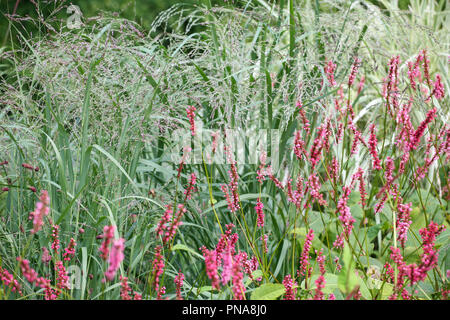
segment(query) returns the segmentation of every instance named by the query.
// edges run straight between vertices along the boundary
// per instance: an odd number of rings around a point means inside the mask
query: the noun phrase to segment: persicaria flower
[[[306,116],[305,111],[303,107],[301,102],[299,101],[297,101],[296,105],[299,109],[299,115],[303,123],[303,127],[307,134],[307,136],[310,132],[310,124],[308,119]]]
[[[301,156],[306,155],[305,144],[301,137],[301,133],[300,131],[296,131],[295,135],[294,146],[294,153],[299,161],[303,157]]]
[[[283,283],[284,286],[286,291],[285,294],[284,300],[295,300],[296,298],[296,293],[297,289],[295,288],[297,285],[297,283],[293,280],[291,275],[289,274],[287,275],[286,275],[282,283]]]
[[[284,189],[283,185],[279,179],[277,179],[269,170],[269,177],[274,183],[276,187],[282,190]]]
[[[390,185],[393,181],[394,179],[393,174],[395,167],[395,165],[393,160],[391,157],[387,156],[385,162],[385,171],[386,185]]]
[[[441,77],[438,73],[436,76],[436,80],[434,84],[434,88],[433,93],[436,98],[436,99],[440,100],[444,98],[445,93],[444,90],[444,86],[442,82]]]
[[[261,277],[254,279],[253,275],[253,271],[257,270],[259,265],[258,258],[257,260],[256,256],[251,257],[253,258],[243,261],[243,266],[246,274],[248,274],[249,278],[253,281],[261,281],[262,279]]]
[[[44,217],[48,215],[50,210],[49,207],[50,199],[47,190],[42,190],[40,198],[40,201],[36,203],[36,207],[34,211],[30,213],[29,218],[30,220],[33,219],[33,230],[30,232],[33,234],[37,233],[42,227]]]
[[[405,245],[407,238],[407,233],[412,221],[410,218],[410,215],[412,203],[406,204],[399,203],[397,207],[398,213],[397,225],[398,231],[398,239],[403,249]]]
[[[326,281],[323,275],[319,275],[315,282],[316,287],[315,292],[315,296],[314,294],[313,300],[323,300],[324,296],[323,290],[325,287]]]
[[[325,271],[326,273],[325,266],[325,258],[323,255],[323,249],[319,250],[321,251],[314,250],[317,256],[317,261],[319,265],[320,275],[316,280],[315,282],[316,286],[315,293],[313,300],[322,300],[324,299],[324,295],[323,290],[325,287],[326,281],[324,277]]]
[[[187,211],[183,204],[178,204],[178,209],[177,213],[174,217],[163,238],[163,244],[166,244],[170,242],[174,237],[178,228],[182,223],[181,219],[186,212]]]
[[[344,246],[344,233],[342,233],[338,235],[336,239],[333,243],[333,247],[337,248],[341,248],[341,250]]]
[[[176,286],[176,290],[177,300],[183,300],[182,296],[181,295],[181,289],[183,285],[183,281],[185,277],[184,278],[184,274],[180,271],[176,277],[175,275],[174,281]]]
[[[64,261],[69,261],[74,257],[75,253],[76,242],[72,237],[69,242],[69,245],[64,249],[65,251],[63,254]]]
[[[362,135],[360,131],[358,130],[357,129],[353,123],[352,119],[349,119],[349,121],[348,125],[354,134],[354,139],[351,147],[351,151],[350,153],[351,155],[356,154],[358,150],[358,146],[361,141],[365,142],[362,139]]]
[[[32,170],[33,172],[34,168],[32,165],[26,163],[22,163],[22,167],[26,169]]]
[[[268,236],[269,235],[265,234],[261,237],[260,241],[261,240],[263,245],[263,249],[264,253],[268,253],[268,243],[267,245],[268,240]]]
[[[244,252],[239,254],[235,255],[233,263],[232,272],[232,279],[233,287],[232,289],[235,301],[236,300],[243,300],[245,296],[245,288],[243,284],[243,278],[242,265],[243,261],[245,261],[247,256]]]
[[[299,270],[300,275],[305,276],[310,272],[309,256],[309,252],[314,238],[314,233],[313,229],[309,229],[308,234],[307,233],[300,260],[300,272]]]
[[[416,78],[420,80],[418,81],[421,81],[421,76],[419,66],[420,68],[420,64],[424,57],[420,54],[417,57],[415,62],[414,63],[410,62],[408,62],[408,75],[410,79],[410,83],[413,90],[416,90],[416,84],[415,80]]]
[[[36,271],[30,267],[28,259],[23,259],[20,257],[18,257],[17,260],[22,273],[26,280],[32,284],[35,284],[44,290],[46,300],[56,300],[57,296],[51,286],[50,280],[42,277],[38,277],[38,275]]]
[[[421,257],[421,263],[419,266],[419,270],[421,274],[420,280],[424,280],[428,271],[432,269],[437,265],[438,259],[438,254],[434,247],[436,238],[441,232],[445,230],[445,228],[442,224],[441,226],[436,223],[431,221],[427,228],[420,229],[419,232],[423,240],[423,253]]]
[[[335,158],[333,158],[331,164],[328,168],[328,173],[330,177],[330,180],[336,183],[338,182],[339,178],[339,163],[337,159]]]
[[[194,135],[195,135],[195,121],[194,123],[195,113],[196,109],[195,106],[188,106],[186,109],[190,124],[191,128],[191,134]]]
[[[350,75],[348,81],[348,86],[351,87],[354,81],[360,65],[361,61],[358,57],[356,57],[353,63]]]
[[[255,209],[257,213],[257,226],[260,227],[264,227],[264,214],[263,209],[264,205],[263,204],[260,200],[260,198],[257,199],[257,205],[256,203]]]
[[[158,292],[156,300],[157,298],[157,300],[161,300],[162,298],[162,294],[163,296],[166,292],[166,288],[164,285],[163,288],[162,286]]]
[[[225,147],[225,151],[227,155],[227,160],[230,164],[230,169],[228,172],[230,179],[230,183],[227,185],[222,185],[221,188],[225,195],[228,205],[229,210],[232,212],[236,212],[240,207],[239,203],[238,184],[238,179],[239,177],[237,172],[236,163],[232,158],[232,156],[227,147]]]
[[[339,258],[337,255],[333,260],[333,261],[336,265],[336,270],[339,272],[342,268],[341,264],[340,266]]]
[[[162,294],[160,288],[159,281],[160,283],[160,276],[163,274],[165,266],[164,258],[162,254],[161,255],[162,247],[160,245],[155,248],[155,257],[152,264],[153,270],[153,287],[159,296]]]
[[[126,277],[119,276],[121,286],[120,291],[120,296],[122,300],[132,300],[131,295],[130,297],[129,293],[131,290],[131,289],[128,284],[128,278]]]
[[[168,227],[168,225],[167,225],[170,221],[172,217],[173,210],[172,210],[170,205],[168,205],[167,204],[166,209],[157,226],[156,230],[156,234],[159,236],[163,235],[165,231]]]
[[[14,276],[5,269],[0,266],[0,281],[5,285],[3,286],[8,286],[11,288],[11,292],[16,292],[20,295],[22,295],[21,287],[19,283],[15,278],[14,280]]]
[[[120,263],[123,261],[124,257],[123,250],[124,252],[124,245],[125,239],[121,238],[120,239],[114,240],[109,255],[109,265],[108,269],[105,273],[105,276],[107,280],[112,281],[114,278],[116,273],[120,266]]]
[[[347,204],[348,199],[351,192],[350,188],[349,188],[345,186],[343,188],[343,194],[341,198],[338,202],[337,209],[340,214],[339,218],[343,225],[343,232],[346,237],[349,237],[351,232],[353,228],[353,225],[355,221],[351,214],[350,209]]]
[[[319,191],[321,187],[321,185],[318,176],[314,173],[309,176],[308,181],[308,185],[310,189],[310,193],[313,198],[317,200],[320,205],[325,205],[327,204],[326,200],[324,200],[323,196]]]
[[[53,225],[52,229],[52,233],[53,243],[52,241],[51,248],[55,251],[53,252],[58,253],[60,247],[59,232],[59,226],[57,225]]]
[[[334,73],[336,69],[336,64],[334,64],[330,59],[324,68],[324,71],[331,87],[336,85],[336,82],[334,78]]]
[[[29,260],[18,257],[17,259],[19,262],[19,264],[22,274],[28,282],[33,283],[37,281],[38,275],[36,271],[30,267],[29,262]]]
[[[128,278],[126,277],[119,276],[121,286],[120,291],[120,295],[122,300],[142,300],[142,295],[135,291],[134,290],[134,295],[135,296],[131,297],[132,290],[128,284]]]
[[[366,204],[366,198],[367,194],[363,177],[364,172],[362,168],[358,168],[357,172],[353,175],[352,180],[352,184],[353,186],[353,181],[357,179],[359,180],[359,190],[361,199],[360,202],[363,208]]]
[[[372,155],[373,159],[373,165],[374,169],[379,170],[381,170],[381,162],[378,156],[377,149],[377,138],[375,132],[375,125],[371,123],[370,129],[370,133],[369,142],[368,140],[370,154]]]
[[[400,62],[400,56],[396,56],[392,57],[389,63],[389,70],[388,81],[386,91],[387,89],[386,101],[387,99],[387,106],[390,113],[392,116],[392,112],[390,108],[392,101],[392,105],[394,110],[398,111],[398,95],[399,97],[398,88],[398,66]]]
[[[420,141],[420,139],[425,131],[427,127],[434,119],[436,115],[437,110],[435,107],[433,108],[427,112],[426,117],[420,124],[416,130],[411,137],[410,148],[415,150]]]
[[[191,193],[196,191],[195,186],[197,178],[195,174],[196,173],[191,173],[191,174],[188,186],[184,192],[186,201],[187,200],[190,200],[192,195],[193,194]]]
[[[425,78],[427,82],[428,87],[431,87],[431,83],[429,71],[429,64],[430,62],[426,54],[427,52],[425,48],[421,53],[423,62],[424,72]]]
[[[100,257],[104,260],[108,259],[109,250],[109,246],[114,236],[115,227],[112,225],[110,226],[105,226],[104,228],[104,232],[102,237],[103,241],[99,250],[101,253]]]
[[[325,138],[328,139],[327,135],[326,124],[325,122],[325,124],[319,127],[317,132],[317,136],[314,141],[310,150],[310,159],[309,159],[313,169],[314,169],[317,164],[320,160],[322,154],[322,150],[324,146],[324,142]]]
[[[55,265],[55,271],[57,271],[57,290],[56,294],[59,295],[63,289],[70,289],[69,286],[69,277],[65,267],[64,266],[62,261],[57,261]]]
[[[222,273],[222,285],[226,285],[231,278],[232,276],[232,270],[233,262],[232,249],[227,240],[225,240],[225,249],[220,254],[221,257],[223,262]],[[216,253],[217,255],[217,250]]]
[[[261,185],[266,178],[266,177],[269,173],[267,168],[265,168],[266,164],[267,156],[266,152],[262,151],[260,155],[260,163],[259,168],[256,173],[257,173],[257,179]]]
[[[230,223],[226,225],[226,230],[224,234],[223,233],[216,247],[215,251],[217,266],[219,266],[223,257],[224,252],[228,249],[230,250],[231,255],[235,255],[235,246],[238,240],[238,234],[236,233],[232,234],[232,228],[234,228],[234,225]]]
[[[43,251],[42,255],[41,260],[45,265],[49,265],[48,264],[51,260],[52,258],[49,252],[49,251],[46,247],[42,247],[42,251]]]
[[[220,288],[219,279],[217,270],[218,266],[217,267],[216,253],[214,250],[210,250],[206,249],[203,245],[202,249],[205,260],[206,273],[209,279],[211,279],[213,288],[218,289],[219,291]]]
[[[300,174],[297,179],[297,185],[296,183],[297,190],[292,190],[292,179],[288,179],[287,186],[288,201],[294,203],[299,210],[301,207],[301,203],[304,195],[303,184],[303,179]]]

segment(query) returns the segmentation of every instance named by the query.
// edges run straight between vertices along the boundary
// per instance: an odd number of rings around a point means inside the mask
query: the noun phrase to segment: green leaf
[[[252,274],[253,278],[256,279],[257,279],[263,276],[263,274],[262,270],[258,270],[260,269],[253,271]],[[247,286],[251,284],[252,282],[251,278],[249,276],[246,282],[245,281],[245,286]]]
[[[329,294],[334,292],[334,290],[338,288],[338,276],[334,274],[329,273],[325,273],[324,275],[325,281],[325,288],[322,290],[324,294]],[[317,275],[313,275],[311,278],[311,283],[314,283],[313,289],[317,288],[316,287],[315,282],[319,276],[318,273]]]
[[[343,255],[343,260],[344,264],[343,268],[340,272],[338,280],[338,286],[341,291],[347,295],[351,293],[359,284],[359,278],[356,274],[355,269],[355,263],[354,259],[347,242],[345,242],[344,250]]]
[[[276,299],[285,293],[285,288],[283,284],[266,283],[259,287],[254,290],[251,295],[251,300],[274,300]]]
[[[367,232],[367,236],[369,241],[371,241],[377,237],[378,232],[382,229],[382,225],[380,223],[369,228]]]
[[[393,291],[393,285],[389,283],[385,282],[383,286],[383,281],[369,277],[368,280],[367,286],[369,289],[373,289],[373,288],[377,289],[381,289],[382,288],[381,296],[381,300],[385,300],[390,296],[392,295]]]
[[[192,254],[204,260],[204,258],[203,256],[196,252],[191,248],[183,244],[177,244],[171,248],[173,249],[171,250],[182,250],[187,251]]]

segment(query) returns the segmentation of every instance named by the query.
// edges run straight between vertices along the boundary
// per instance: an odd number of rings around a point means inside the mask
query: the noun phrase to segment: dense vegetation
[[[440,299],[447,299],[450,273],[449,231],[450,174],[449,76],[449,15],[444,1],[413,0],[405,7],[390,1],[367,2],[353,1],[228,1],[213,8],[208,0],[197,5],[177,4],[143,25],[113,14],[92,15],[78,28],[68,28],[65,3],[43,23],[47,31],[36,34],[26,33],[30,20],[12,19],[11,36],[18,37],[1,51],[0,155],[0,299]]]

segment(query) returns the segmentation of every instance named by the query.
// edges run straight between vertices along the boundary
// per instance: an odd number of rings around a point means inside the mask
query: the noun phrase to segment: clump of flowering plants
[[[93,27],[84,26],[85,39],[71,38],[80,65],[54,86],[46,87],[45,82],[68,71],[63,61],[68,33],[41,43],[33,53],[24,54],[22,72],[35,62],[37,50],[52,68],[36,67],[37,76],[30,80],[24,72],[21,84],[40,80],[45,92],[33,92],[35,111],[20,109],[20,92],[3,82],[8,113],[2,113],[0,167],[0,298],[76,299],[171,300],[195,299],[378,300],[448,299],[449,254],[450,142],[448,79],[448,59],[442,60],[430,47],[417,48],[409,57],[394,50],[388,58],[369,47],[377,36],[367,25],[355,30],[332,31],[330,12],[318,10],[318,21],[303,13],[304,25],[297,31],[295,7],[280,8],[278,19],[288,22],[289,38],[281,31],[276,36],[267,30],[262,39],[254,35],[260,23],[277,24],[276,16],[260,19],[264,8],[252,8],[254,14],[243,28],[240,14],[230,3],[214,12],[198,6],[189,11],[192,18],[204,19],[212,38],[168,36],[165,50],[148,39],[131,22],[99,19]],[[78,105],[60,86],[83,91],[83,103]],[[94,34],[97,26],[116,29],[116,35]],[[112,69],[118,59],[128,62],[127,68]],[[315,32],[319,20],[328,39]],[[155,31],[167,17],[163,15],[154,24]],[[139,44],[137,52],[129,51],[130,43]],[[111,55],[101,54],[111,42]],[[251,46],[242,34],[251,35]],[[368,51],[359,47],[364,39]]]

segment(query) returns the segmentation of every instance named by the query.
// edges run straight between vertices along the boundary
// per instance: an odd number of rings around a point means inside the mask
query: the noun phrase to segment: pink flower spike
[[[47,190],[42,190],[40,198],[40,201],[36,203],[36,207],[34,211],[30,213],[29,218],[30,220],[33,219],[33,230],[30,232],[33,234],[37,233],[42,227],[44,218],[48,215],[50,210],[49,206],[50,200]]]
[[[3,269],[0,265],[0,282],[1,282],[5,285],[3,286],[8,286],[11,288],[11,292],[16,292],[20,295],[22,295],[21,286],[17,280],[16,280],[12,274],[7,271],[9,270]]]
[[[261,203],[260,198],[257,199],[257,205],[256,203],[255,209],[257,213],[257,226],[262,228],[263,226],[264,228],[264,214],[263,210],[264,206],[262,202]]]
[[[183,285],[184,278],[185,278],[184,274],[180,271],[176,277],[175,276],[174,281],[176,286],[176,290],[177,300],[183,300],[182,296],[181,295],[181,289]]]
[[[356,57],[352,66],[351,72],[348,81],[348,86],[351,87],[354,81],[360,65],[361,61],[358,57]]]
[[[324,68],[324,73],[325,71],[326,76],[331,87],[336,86],[337,83],[336,82],[334,78],[334,73],[336,69],[336,64],[335,64],[330,60]]]
[[[65,251],[63,254],[64,261],[70,261],[75,255],[75,253],[76,241],[72,238],[71,237],[68,247],[63,250]]]
[[[417,147],[420,141],[420,139],[425,131],[428,125],[433,121],[436,116],[437,109],[435,107],[433,108],[427,112],[426,117],[420,124],[416,130],[413,134],[411,138],[410,144],[410,148],[415,150]]]
[[[121,238],[122,239],[114,240],[113,242],[109,256],[109,265],[108,269],[105,273],[105,276],[107,280],[112,281],[114,278],[116,273],[120,266],[120,263],[123,261],[124,257],[123,250],[124,252],[124,245],[125,239]]]
[[[100,257],[104,260],[108,259],[109,250],[109,246],[114,236],[115,227],[112,225],[110,226],[105,226],[103,230],[104,230],[103,236],[103,241],[99,250],[101,253]]]
[[[202,247],[203,255],[205,259],[206,275],[207,273],[208,278],[212,280],[212,287],[219,290],[220,289],[219,278],[217,272],[217,265],[216,252],[213,250],[209,250],[204,247]]]
[[[300,275],[305,276],[309,273],[309,253],[314,237],[314,233],[313,229],[309,229],[308,234],[307,233],[300,260]]]
[[[438,73],[436,76],[436,80],[434,84],[434,88],[433,93],[436,98],[436,99],[440,100],[444,98],[445,92],[444,90],[444,86],[442,82],[441,77]]]
[[[194,123],[195,113],[196,109],[195,106],[188,106],[186,109],[189,120],[191,127],[191,134],[194,136],[196,134],[195,127],[195,121]]]
[[[59,226],[57,225],[53,225],[52,230],[52,235],[53,241],[51,245],[51,249],[54,250],[55,253],[58,253],[59,251],[60,246],[59,233]]]
[[[289,274],[287,275],[286,275],[282,283],[284,286],[286,291],[285,295],[284,300],[296,300],[296,295],[297,289],[295,288],[297,285],[297,283],[293,280],[291,275]]]
[[[57,279],[57,295],[59,295],[63,289],[70,289],[69,286],[69,277],[65,267],[64,266],[62,261],[57,261],[55,266],[55,270],[56,270],[58,274]]]
[[[377,138],[375,132],[375,126],[373,123],[370,127],[370,133],[369,142],[368,140],[370,154],[372,155],[373,159],[373,166],[375,170],[381,170],[381,162],[378,156],[377,149]]]

